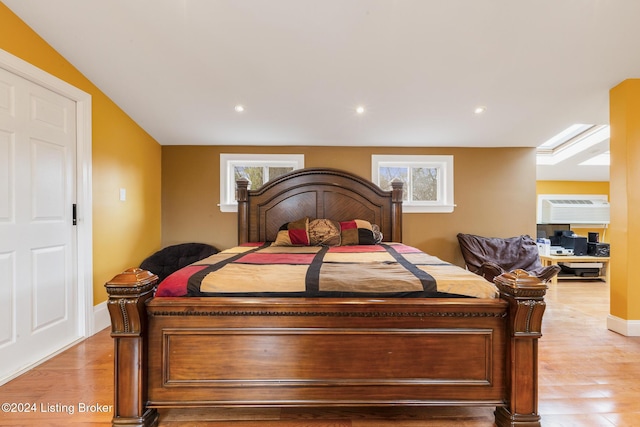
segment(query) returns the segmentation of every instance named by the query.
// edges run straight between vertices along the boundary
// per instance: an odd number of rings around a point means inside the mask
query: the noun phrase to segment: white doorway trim
[[[76,111],[77,162],[76,168],[77,238],[77,269],[76,273],[78,298],[78,331],[80,336],[88,337],[97,332],[94,328],[92,242],[92,158],[91,95],[15,56],[5,51],[0,48],[0,67],[8,71],[70,99],[75,101],[77,106]]]

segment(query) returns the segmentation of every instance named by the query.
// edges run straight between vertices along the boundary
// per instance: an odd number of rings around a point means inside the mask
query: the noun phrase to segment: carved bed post
[[[236,181],[236,186],[237,190],[236,197],[238,205],[238,244],[243,244],[249,242],[249,231],[247,227],[248,222],[248,188],[250,181],[245,178],[241,178]]]
[[[508,401],[506,407],[497,407],[495,414],[495,421],[498,426],[540,426],[540,416],[538,412],[538,340],[542,336],[541,331],[542,319],[545,308],[544,296],[548,287],[538,279],[529,275],[524,270],[516,270],[510,273],[505,273],[495,278],[495,282],[501,293],[501,297],[509,302],[509,323],[508,330],[510,337],[506,354],[507,389]]]
[[[157,425],[158,414],[155,409],[146,408],[147,398],[146,382],[147,378],[147,339],[145,302],[153,296],[153,291],[158,277],[150,272],[137,268],[132,268],[116,276],[110,281],[105,284],[109,299],[107,304],[112,326],[111,335],[114,339],[114,416],[112,421],[114,426],[131,426],[148,427]]]
[[[391,241],[396,242],[402,242],[402,213],[403,191],[403,187],[404,183],[399,179],[396,178],[391,181],[392,191],[392,207],[391,211],[392,219],[392,232]]]

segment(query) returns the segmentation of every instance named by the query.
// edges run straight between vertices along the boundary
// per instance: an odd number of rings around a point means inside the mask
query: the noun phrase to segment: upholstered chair
[[[505,272],[521,269],[545,282],[550,280],[559,273],[560,269],[559,265],[542,266],[536,242],[529,235],[505,238],[485,237],[469,234],[459,233],[457,237],[467,269],[479,275],[492,282],[495,277]]]

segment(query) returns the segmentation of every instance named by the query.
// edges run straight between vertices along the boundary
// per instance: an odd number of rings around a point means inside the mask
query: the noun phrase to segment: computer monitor
[[[554,237],[566,234],[565,232],[570,231],[570,224],[537,224],[537,238],[546,238],[550,239]]]

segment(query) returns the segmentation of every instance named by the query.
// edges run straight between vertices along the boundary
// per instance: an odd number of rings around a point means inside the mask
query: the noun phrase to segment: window
[[[421,156],[401,155],[372,155],[372,180],[384,190],[391,190],[391,181],[397,178],[404,182],[403,201],[403,212],[430,212],[447,213],[452,212],[455,206],[453,200],[454,193],[453,188],[453,156],[447,155],[425,155]]]
[[[241,177],[246,177],[250,182],[249,189],[257,189],[268,181],[281,175],[304,167],[304,155],[292,154],[220,154],[220,208],[222,212],[237,212],[236,190],[235,185],[237,179]]]

